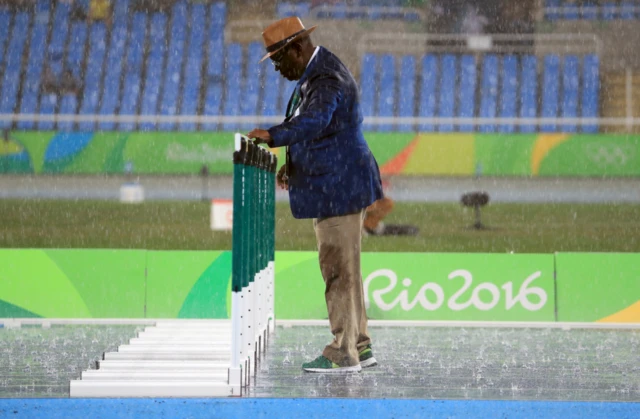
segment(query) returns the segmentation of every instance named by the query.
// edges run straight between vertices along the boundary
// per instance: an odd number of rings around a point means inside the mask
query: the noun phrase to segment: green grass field
[[[473,222],[473,212],[453,203],[449,204],[399,203],[385,222],[414,224],[420,228],[419,236],[412,237],[369,237],[364,239],[363,250],[369,252],[484,252],[549,253],[557,251],[604,252],[640,252],[640,205],[624,204],[490,204],[483,211],[482,220],[490,229],[479,231],[468,228]],[[0,200],[0,248],[129,248],[152,249],[215,250],[231,249],[231,232],[212,232],[209,227],[210,203],[188,201],[148,202],[138,205],[128,205],[113,201],[15,200]],[[315,250],[316,242],[311,220],[297,220],[292,217],[287,203],[278,203],[277,208],[276,245],[278,250]]]

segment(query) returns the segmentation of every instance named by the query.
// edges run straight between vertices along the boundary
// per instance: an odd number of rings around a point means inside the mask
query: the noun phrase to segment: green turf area
[[[394,212],[387,218],[386,223],[405,223],[417,225],[421,231],[417,237],[369,237],[364,240],[363,250],[369,252],[486,252],[549,253],[557,251],[605,252],[640,252],[640,205],[624,204],[490,204],[482,211],[482,222],[491,228],[482,232],[467,228],[473,223],[473,212],[453,203],[434,204],[397,202]],[[111,248],[220,250],[231,249],[231,232],[212,232],[209,227],[210,203],[189,201],[147,202],[138,205],[122,204],[114,201],[12,200],[0,200],[0,248]],[[276,245],[278,250],[315,250],[316,242],[311,220],[294,220],[286,203],[277,203]]]
[[[25,326],[15,329],[0,328],[0,397],[69,397],[69,381],[80,378],[82,371],[96,368],[96,361],[101,359],[103,352],[115,351],[120,345],[128,342],[143,327],[128,325],[117,326],[89,325],[63,325],[45,329],[39,326]]]

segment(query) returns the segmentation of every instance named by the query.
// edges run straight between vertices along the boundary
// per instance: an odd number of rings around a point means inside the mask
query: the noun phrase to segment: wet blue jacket
[[[321,47],[296,85],[300,88],[301,100],[299,106],[299,114],[268,130],[272,138],[271,147],[288,146],[287,163],[291,212],[295,218],[321,218],[349,214],[361,210],[382,197],[382,189],[379,168],[364,138],[362,131],[363,116],[360,108],[358,87],[352,75],[340,60],[325,48]]]

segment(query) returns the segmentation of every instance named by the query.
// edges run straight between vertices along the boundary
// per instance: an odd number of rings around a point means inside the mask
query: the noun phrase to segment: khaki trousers
[[[313,222],[318,246],[320,267],[325,284],[325,297],[333,340],[324,350],[322,355],[340,366],[356,366],[359,362],[359,351],[371,342],[367,329],[367,319],[364,298],[360,258],[361,248],[362,226],[364,210],[356,213],[342,216],[314,219]]]

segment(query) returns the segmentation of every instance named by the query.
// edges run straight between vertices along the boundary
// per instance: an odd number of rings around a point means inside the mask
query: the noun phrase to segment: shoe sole
[[[309,372],[316,373],[339,374],[344,374],[355,373],[360,372],[362,368],[360,364],[355,366],[335,368],[303,368],[304,371]]]
[[[360,366],[363,368],[367,368],[372,367],[377,365],[377,362],[375,358],[373,357],[372,357],[368,359],[361,362],[360,361]]]

